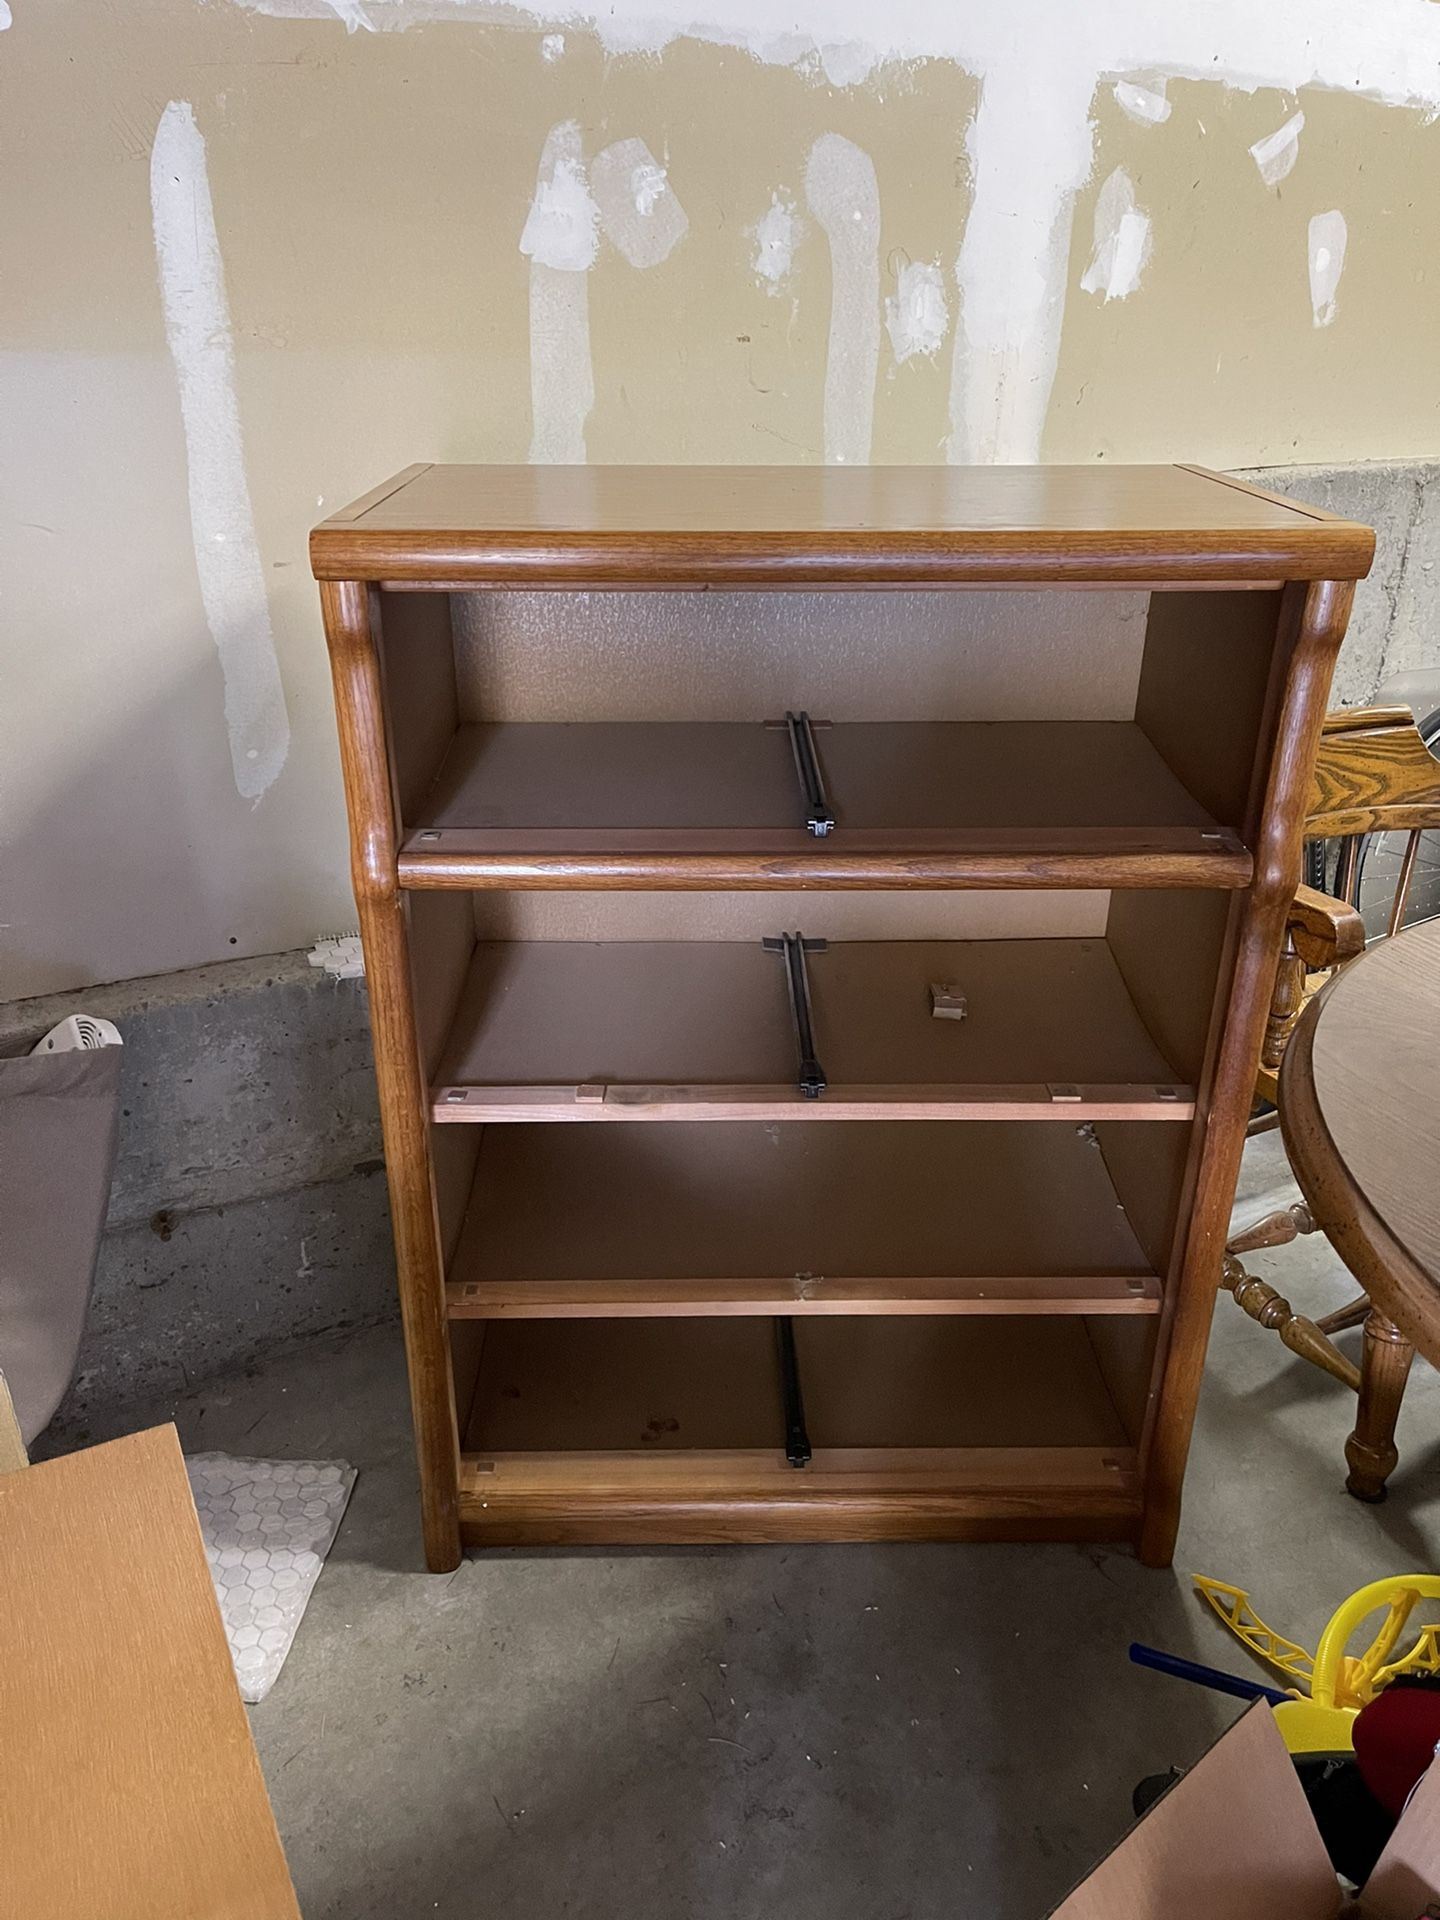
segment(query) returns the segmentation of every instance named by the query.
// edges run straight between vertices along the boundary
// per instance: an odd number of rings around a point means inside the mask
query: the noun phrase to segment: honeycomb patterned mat
[[[280,1673],[353,1488],[356,1471],[344,1462],[256,1460],[205,1452],[187,1457],[187,1470],[242,1698],[249,1704],[263,1699]]]

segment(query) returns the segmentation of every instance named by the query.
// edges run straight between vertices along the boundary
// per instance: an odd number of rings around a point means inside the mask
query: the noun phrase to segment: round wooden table
[[[1370,1298],[1356,1427],[1346,1445],[1349,1491],[1363,1499],[1380,1499],[1397,1459],[1393,1432],[1414,1350],[1440,1366],[1440,922],[1431,922],[1378,944],[1347,965],[1309,1005],[1290,1039],[1280,1075],[1280,1121],[1292,1168],[1312,1215]]]

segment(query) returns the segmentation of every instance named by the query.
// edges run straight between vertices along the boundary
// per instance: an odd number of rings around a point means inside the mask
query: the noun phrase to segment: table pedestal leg
[[[1384,1500],[1387,1480],[1399,1460],[1393,1434],[1415,1349],[1394,1325],[1372,1308],[1366,1320],[1356,1425],[1344,1448],[1348,1466],[1347,1491],[1363,1501],[1376,1502]]]

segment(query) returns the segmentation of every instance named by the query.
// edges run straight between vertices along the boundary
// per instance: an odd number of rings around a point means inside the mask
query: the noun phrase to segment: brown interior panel
[[[515,1125],[474,1129],[483,1139],[470,1208],[451,1272],[452,1281],[632,1281],[895,1277],[1151,1275],[1089,1127],[860,1121],[821,1126],[773,1126],[750,1122],[570,1127]]]
[[[758,719],[748,723],[637,722],[484,724],[462,726],[423,805],[405,819],[412,832],[613,833],[804,830],[805,816],[788,732]],[[1133,721],[854,723],[815,726],[816,748],[840,839],[848,829],[895,833],[928,829],[1214,829],[1216,823],[1179,781]]]
[[[1231,895],[1219,891],[1123,889],[1110,894],[1106,943],[1133,1005],[1155,1042],[1175,1067],[1176,1077],[1197,1085],[1205,1063],[1226,957],[1226,941],[1232,916]]]
[[[1097,1367],[1130,1444],[1139,1447],[1154,1387],[1153,1374],[1157,1344],[1155,1319],[1137,1321],[1091,1315],[1083,1321]]]
[[[477,945],[448,1041],[433,1077],[439,1089],[552,1086],[794,1086],[797,1047],[784,958],[755,940],[714,942],[502,942]],[[852,1088],[1133,1083],[1139,1094],[1173,1086],[1178,1076],[1151,1039],[1104,940],[834,942],[806,956],[814,1037],[833,1100]],[[828,921],[824,896],[811,901],[801,932],[820,937]]]
[[[1133,717],[1148,603],[1146,592],[1093,590],[1066,596],[1019,590],[932,593],[831,589],[821,591],[606,593],[492,591],[451,595],[460,722],[732,721],[777,718],[794,706],[836,720],[1127,720]]]
[[[453,740],[459,717],[450,599],[448,595],[376,593],[371,596],[372,617],[377,635],[385,697],[386,720],[392,777],[401,821],[419,809]]]
[[[1135,718],[1184,787],[1224,825],[1243,831],[1247,825],[1260,753],[1260,733],[1265,720],[1283,595],[1278,592],[1180,593],[1152,594]]]
[[[1152,1128],[1113,1124],[1102,1120],[1094,1123],[1093,1136],[1131,1230],[1144,1249],[1155,1271],[1163,1276],[1170,1271],[1179,1207],[1195,1133],[1191,1127]]]
[[[402,907],[408,926],[412,993],[422,1062],[427,1075],[434,1076],[448,1034],[453,1030],[476,946],[473,915],[464,894],[413,892],[403,897]]]
[[[401,903],[408,927],[412,995],[422,1067],[427,1076],[433,1075],[448,1032],[452,1030],[475,946],[473,916],[464,895],[437,892],[407,894]],[[431,1159],[443,1259],[452,1257],[465,1215],[479,1147],[478,1132],[475,1139],[449,1137],[458,1130],[432,1136]]]
[[[488,1327],[465,1448],[469,1452],[649,1451],[783,1448],[783,1409],[773,1321],[755,1319],[507,1322]],[[840,1318],[797,1325],[797,1355],[807,1428],[815,1448],[1101,1447],[1127,1444],[1126,1434],[1097,1365],[1082,1321],[937,1321]]]
[[[912,891],[804,890],[729,891],[525,890],[482,889],[472,893],[477,938],[482,941],[759,941],[781,928],[803,928],[823,911],[822,933],[835,940],[876,942],[1085,938],[1104,937],[1110,897],[1106,889],[1011,888]]]

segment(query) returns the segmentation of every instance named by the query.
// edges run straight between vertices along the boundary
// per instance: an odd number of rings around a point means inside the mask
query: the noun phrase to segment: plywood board
[[[1365,1887],[1359,1906],[1359,1920],[1411,1920],[1440,1898],[1440,1768],[1432,1764],[1415,1788]]]
[[[0,1908],[22,1920],[300,1920],[298,1910],[237,1688],[175,1431],[166,1426],[0,1478],[0,1744],[5,1778],[0,1797]]]
[[[1340,1890],[1269,1706],[1257,1702],[1145,1816],[1108,1857],[1055,1910],[1050,1920],[1335,1920],[1341,1911]]]

